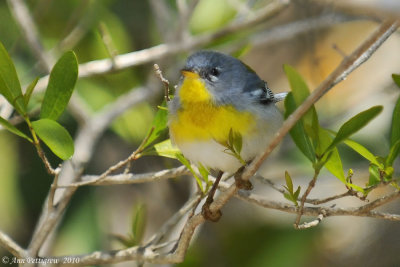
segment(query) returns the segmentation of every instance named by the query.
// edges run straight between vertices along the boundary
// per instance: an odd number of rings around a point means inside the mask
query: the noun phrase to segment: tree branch
[[[11,253],[16,257],[19,258],[23,258],[27,255],[26,251],[22,248],[13,240],[7,235],[4,233],[0,231],[0,246],[2,247]]]
[[[176,168],[163,170],[162,171],[152,172],[139,174],[127,173],[113,175],[109,175],[98,181],[98,175],[86,175],[82,177],[82,182],[88,182],[88,185],[99,186],[109,185],[132,184],[151,182],[167,179],[173,178],[185,175],[191,175],[190,171],[184,166],[181,166]],[[61,185],[57,186],[60,188],[70,187],[72,185]],[[93,184],[92,181],[97,181]]]
[[[120,96],[116,101],[106,106],[87,121],[79,131],[75,140],[75,147],[77,148],[71,160],[64,162],[59,175],[59,182],[65,184],[73,182],[81,176],[81,171],[90,159],[97,141],[100,136],[113,120],[129,108],[133,107],[156,96],[150,89],[144,87],[129,91],[124,95]],[[58,189],[54,195],[54,207],[49,214],[47,208],[49,204],[45,205],[29,246],[29,255],[33,257],[37,255],[38,251],[49,234],[54,228],[76,190],[76,188],[71,187],[64,189]],[[49,203],[49,198],[47,198],[46,203]]]
[[[171,253],[164,254],[155,252],[152,245],[156,245],[161,238],[156,239],[151,238],[152,241],[146,247],[134,247],[120,250],[103,252],[99,251],[87,254],[56,257],[56,259],[62,259],[67,257],[79,259],[79,265],[85,265],[115,263],[131,260],[162,264],[173,263],[178,263],[183,261],[192,236],[197,226],[205,221],[202,215],[198,214],[188,220],[183,229],[175,251]],[[310,216],[316,216],[317,219],[309,223],[302,225],[302,228],[307,228],[315,226],[321,221],[323,217],[338,216],[354,216],[376,218],[394,221],[400,221],[400,215],[374,211],[370,209],[378,207],[367,204],[361,207],[351,208],[310,207],[304,207],[303,215]],[[239,199],[265,208],[277,210],[289,213],[298,214],[297,207],[289,204],[269,200],[262,196],[252,194],[248,191],[239,190],[235,196]],[[163,227],[161,227],[159,233],[165,233],[165,231],[161,231],[164,227],[169,228],[172,221],[173,227],[177,222],[196,202],[196,198],[194,195]],[[231,187],[225,182],[221,182],[219,187],[223,193]],[[399,198],[400,193],[398,191],[384,198],[385,200]],[[388,202],[386,201],[379,201],[379,206]]]
[[[128,68],[147,63],[180,53],[191,50],[195,48],[200,47],[225,36],[250,28],[274,16],[283,10],[290,2],[290,0],[275,0],[255,13],[255,15],[247,20],[239,21],[235,21],[223,28],[214,32],[210,33],[201,34],[192,38],[189,38],[182,42],[167,43],[158,45],[145,49],[124,54],[119,55],[114,58],[115,64],[109,59],[96,60],[85,63],[79,65],[79,78],[103,74]],[[48,80],[48,76],[45,76],[38,81],[35,92],[42,90],[47,86]]]
[[[38,37],[38,31],[33,19],[28,9],[23,0],[8,0],[8,4],[17,24],[19,25],[22,31],[22,36],[27,42],[34,53],[34,54],[39,61],[42,68],[48,73],[51,69],[53,61],[50,55],[45,52],[43,46]]]

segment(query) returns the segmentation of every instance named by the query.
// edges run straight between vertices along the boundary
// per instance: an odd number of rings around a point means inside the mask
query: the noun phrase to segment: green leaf
[[[234,133],[233,145],[234,151],[240,155],[242,148],[242,143],[243,143],[242,139],[242,135],[238,132],[234,132]]]
[[[300,191],[301,191],[301,187],[299,185],[297,189],[294,193],[293,196],[296,201],[299,197]],[[297,201],[296,202],[297,204]]]
[[[286,75],[288,79],[293,97],[296,104],[296,107],[300,106],[309,95],[310,91],[307,85],[304,80],[301,76],[292,66],[288,65],[284,65],[283,67]],[[304,118],[304,123],[308,125],[312,125],[313,124],[313,120],[316,116],[316,112],[314,106],[312,106],[308,112],[304,115],[303,120]]]
[[[35,87],[36,86],[39,79],[39,77],[36,77],[27,88],[25,93],[23,97],[24,97],[24,102],[26,107],[28,106],[31,96]]]
[[[290,131],[290,134],[294,142],[299,149],[311,162],[315,162],[315,151],[313,146],[312,145],[304,128],[303,122],[300,119]],[[290,92],[286,97],[284,102],[285,106],[285,118],[287,118],[296,108],[297,107],[294,100],[292,93]]]
[[[146,219],[147,211],[145,205],[141,204],[140,204],[136,206],[133,216],[132,220],[132,224],[131,228],[133,240],[134,245],[139,245],[143,238],[146,226]]]
[[[183,156],[184,155],[180,153],[176,155],[177,159],[185,166],[188,168],[188,169],[192,174],[195,178],[198,185],[202,192],[205,192],[203,186],[201,178],[199,177],[193,169],[189,161]]]
[[[397,100],[395,107],[393,111],[391,128],[391,132],[390,141],[391,147],[393,147],[395,143],[399,140],[400,140],[400,96]]]
[[[347,186],[353,189],[358,192],[362,193],[362,194],[366,195],[366,193],[364,189],[359,186],[356,185],[351,183],[347,183]]]
[[[332,173],[335,176],[341,181],[346,184],[346,179],[343,171],[343,167],[341,159],[338,151],[336,147],[331,150],[329,154],[325,154],[324,159],[323,157],[322,161],[326,161],[324,165],[328,171]],[[320,146],[321,150],[325,150],[329,145],[332,141],[332,139],[328,131],[322,128],[320,128],[319,132],[320,142]]]
[[[22,92],[21,87],[16,71],[15,67],[8,53],[0,41],[0,92],[7,100],[21,115],[25,115],[26,111],[26,107],[22,98]]]
[[[337,134],[335,138],[330,145],[326,150],[325,153],[336,146],[338,144],[353,134],[358,131],[366,125],[382,111],[383,107],[381,106],[375,106],[356,115],[342,125]]]
[[[394,81],[397,85],[399,88],[400,86],[400,75],[398,74],[392,74],[392,77]]]
[[[14,126],[8,122],[8,121],[1,117],[0,118],[0,123],[4,128],[13,133],[21,137],[26,139],[27,140],[32,143],[33,142],[32,139],[25,134],[19,130]]]
[[[67,130],[55,121],[48,119],[40,119],[40,120],[32,122],[32,126],[34,130],[41,140],[49,147],[52,152],[60,158],[64,160],[68,159],[73,155],[74,151],[74,144],[72,139]]]
[[[386,166],[393,166],[393,163],[396,158],[399,154],[400,150],[400,138],[391,148],[388,156],[387,157],[386,162]]]
[[[289,193],[284,193],[284,197],[288,200],[292,202],[293,202],[293,196]]]
[[[373,186],[380,183],[381,182],[380,175],[379,167],[375,165],[371,164],[369,167],[369,174],[370,172],[368,186]]]
[[[368,160],[372,163],[378,166],[382,166],[381,165],[373,154],[366,148],[360,144],[352,140],[348,139],[344,141],[345,144],[362,156]]]
[[[181,153],[179,149],[177,147],[173,146],[170,139],[168,139],[166,140],[161,142],[154,145],[152,149],[147,151],[143,152],[144,155],[156,155],[169,158],[176,159],[177,159],[177,154],[179,154]]]
[[[207,184],[208,182],[209,170],[204,166],[200,163],[199,162],[198,167],[199,171],[203,179]]]
[[[285,173],[285,177],[287,189],[289,193],[293,194],[293,185],[292,180],[288,172],[286,170]]]
[[[164,101],[161,107],[163,107],[158,109],[152,123],[152,127],[149,131],[147,135],[148,137],[145,143],[142,145],[143,149],[149,146],[161,136],[162,136],[165,131],[167,130],[168,114],[168,109],[164,109],[165,105],[166,107],[165,101]]]
[[[53,68],[50,74],[49,82],[46,90],[41,109],[40,117],[54,120],[58,119],[65,109],[69,101],[76,83],[78,75],[78,64],[76,56],[74,52],[68,51],[59,59]]]

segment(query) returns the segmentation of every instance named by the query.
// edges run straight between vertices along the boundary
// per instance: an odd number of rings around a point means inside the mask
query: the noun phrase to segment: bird
[[[218,178],[224,173],[233,174],[265,150],[270,141],[282,124],[283,118],[281,113],[275,104],[285,98],[286,93],[274,94],[263,80],[247,65],[237,58],[217,51],[201,50],[189,56],[181,72],[181,77],[172,100],[168,104],[168,120],[169,132],[172,143],[178,147],[182,153],[191,163],[204,166],[219,172]],[[240,139],[237,151],[231,146],[234,138]]]

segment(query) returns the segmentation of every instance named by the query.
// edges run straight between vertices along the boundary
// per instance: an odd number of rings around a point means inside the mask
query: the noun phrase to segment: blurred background
[[[127,157],[140,143],[150,126],[155,113],[163,98],[163,88],[152,69],[153,63],[158,63],[172,85],[178,82],[180,69],[189,53],[199,49],[213,49],[237,56],[256,71],[275,93],[290,90],[282,68],[282,64],[291,64],[302,74],[312,90],[379,25],[383,18],[400,15],[400,0],[294,0],[278,14],[251,27],[211,41],[202,46],[128,69],[79,79],[74,94],[75,101],[90,113],[94,113],[126,92],[144,86],[152,89],[155,93],[151,100],[128,111],[118,118],[99,140],[94,154],[84,172],[88,174],[99,174],[115,163]],[[400,266],[400,223],[367,218],[339,217],[326,219],[316,228],[301,231],[292,229],[295,215],[264,209],[233,199],[223,210],[223,216],[218,223],[205,223],[195,237],[182,266]],[[273,2],[269,0],[203,0],[197,1],[183,0],[71,0],[67,1],[27,0],[26,4],[35,24],[40,43],[52,64],[64,51],[74,50],[80,63],[92,61],[147,48],[163,43],[182,41],[216,31],[231,23],[248,19],[258,10]],[[146,209],[145,238],[149,237],[173,214],[183,205],[193,190],[193,177],[179,178],[145,184],[80,188],[73,198],[49,250],[51,255],[78,254],[125,247],[114,236],[129,235],[133,215],[141,205]],[[392,73],[400,73],[400,35],[396,33],[364,64],[318,102],[317,109],[323,126],[335,131],[345,121],[359,112],[374,105],[384,105],[383,113],[353,138],[377,154],[385,155],[389,148],[388,138],[392,111],[399,92],[391,78]],[[32,146],[27,142],[4,131],[0,131],[0,230],[8,234],[24,247],[28,245],[50,185],[52,181]],[[10,1],[0,1],[0,39],[12,57],[22,84],[27,85],[37,76],[43,76],[49,73],[40,61],[15,20]],[[307,184],[313,173],[308,161],[295,147],[290,138],[286,138],[279,152],[270,164],[270,178],[279,186],[284,185],[284,171],[289,171],[296,186]],[[346,173],[350,167],[354,170],[354,182],[363,187],[368,180],[368,162],[344,147],[339,147]],[[324,171],[310,197],[315,198],[345,192],[342,182]],[[137,173],[160,170],[179,165],[177,161],[156,157],[145,157],[132,164],[131,172]],[[79,117],[76,110],[70,107],[60,120],[73,137],[79,127]],[[276,201],[285,201],[282,195],[255,181],[256,191]],[[34,95],[29,108],[34,114],[44,94],[39,92]],[[360,200],[347,198],[335,203],[344,206],[355,206],[363,204]],[[198,2],[189,18],[182,18],[182,7],[190,8]],[[391,212],[400,212],[397,201],[385,208]],[[53,167],[61,162],[48,153]],[[129,261],[114,266],[133,266]],[[9,254],[0,248],[0,256]],[[17,125],[25,132],[25,125]],[[386,193],[384,188],[379,193]]]

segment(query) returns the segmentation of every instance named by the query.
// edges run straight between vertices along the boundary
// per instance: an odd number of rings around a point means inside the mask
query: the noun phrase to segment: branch
[[[170,56],[197,48],[210,43],[218,39],[226,36],[252,27],[274,16],[283,10],[290,2],[290,0],[275,0],[254,14],[254,16],[247,20],[241,21],[235,21],[223,28],[214,32],[202,34],[191,38],[189,38],[182,42],[167,43],[158,45],[145,49],[124,54],[119,55],[114,58],[115,65],[111,59],[106,59],[96,60],[85,63],[79,65],[79,78],[103,74],[124,69],[151,62]],[[48,81],[48,76],[45,76],[38,81],[35,91],[37,92],[44,89],[47,85]]]
[[[178,263],[183,261],[185,255],[191,238],[197,226],[205,221],[202,215],[198,214],[188,220],[184,227],[176,249],[173,253],[162,254],[155,252],[153,248],[157,247],[149,244],[156,244],[155,240],[160,241],[163,235],[156,239],[153,236],[150,243],[145,247],[134,247],[126,249],[111,251],[97,251],[92,253],[79,255],[71,255],[54,258],[61,260],[67,257],[79,259],[79,265],[86,265],[115,263],[132,260],[153,263],[165,264],[170,263]],[[308,228],[317,225],[324,217],[335,216],[355,216],[377,218],[395,221],[400,221],[400,215],[380,212],[369,210],[365,210],[367,206],[372,207],[368,204],[363,206],[355,208],[346,208],[312,207],[304,207],[303,215],[312,216],[316,216],[317,219],[309,223],[303,224],[301,228]],[[285,203],[268,200],[262,196],[252,194],[248,191],[239,190],[235,197],[242,200],[265,208],[277,210],[290,213],[297,214],[297,207]],[[171,226],[175,226],[178,220],[191,209],[196,202],[197,195],[194,195],[165,225],[161,227],[159,233],[165,233],[161,229],[165,228],[169,229]],[[221,182],[219,187],[223,193],[231,187],[228,183]],[[393,200],[400,197],[400,192],[396,192],[384,198]],[[379,204],[383,205],[386,201],[380,201]]]
[[[156,172],[152,172],[139,174],[126,173],[114,175],[109,175],[98,181],[99,175],[86,175],[82,177],[82,181],[89,185],[98,186],[110,185],[133,184],[151,182],[177,177],[185,175],[190,175],[190,171],[184,166],[181,166],[176,168],[164,170]],[[58,188],[69,187],[72,185],[59,185]],[[97,181],[94,184],[93,181]]]
[[[0,246],[2,247],[11,253],[16,257],[18,258],[22,258],[26,257],[27,254],[25,250],[22,248],[16,243],[10,237],[4,233],[0,231]]]
[[[120,96],[116,101],[106,106],[92,117],[89,121],[87,121],[79,131],[75,140],[75,144],[76,150],[71,160],[64,162],[59,175],[59,182],[65,184],[73,182],[81,176],[81,171],[90,159],[96,143],[100,136],[114,119],[128,109],[133,107],[156,96],[150,89],[143,87],[130,91],[124,95]],[[47,208],[50,204],[45,205],[29,246],[29,255],[33,257],[37,255],[38,251],[49,234],[54,228],[76,190],[76,188],[71,187],[64,189],[58,189],[54,196],[54,207],[49,214]],[[48,204],[49,198],[46,199]]]
[[[181,219],[185,215],[192,209],[197,205],[202,196],[197,194],[193,194],[193,195],[181,208],[162,225],[155,235],[152,236],[147,243],[148,244],[152,244],[156,245],[157,244],[165,237],[167,233],[171,231],[171,229],[177,225],[177,224]]]
[[[303,211],[303,215],[310,216],[318,216],[322,214],[324,217],[337,216],[349,216],[368,217],[373,218],[384,219],[394,221],[400,221],[400,215],[396,214],[392,214],[381,212],[371,210],[376,207],[372,207],[367,204],[362,206],[353,208],[341,208],[319,207],[304,207]],[[297,209],[294,205],[268,200],[266,198],[240,190],[237,195],[238,198],[247,202],[252,203],[265,208],[279,210],[284,212],[296,214],[298,213]],[[400,197],[400,192],[398,191],[388,196],[382,197],[385,199],[389,198],[393,200]],[[379,206],[383,205],[388,202],[378,200]]]
[[[20,26],[22,33],[23,38],[27,41],[34,54],[39,61],[41,66],[46,72],[50,72],[52,64],[51,57],[44,50],[43,46],[38,37],[38,31],[35,24],[33,19],[28,9],[23,0],[8,0],[8,4],[17,24]]]

